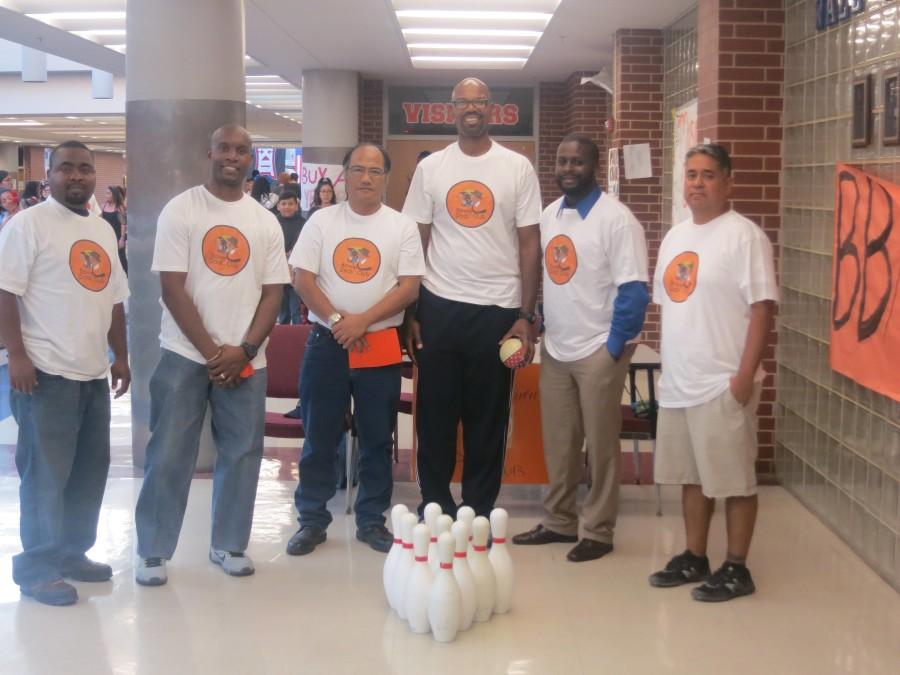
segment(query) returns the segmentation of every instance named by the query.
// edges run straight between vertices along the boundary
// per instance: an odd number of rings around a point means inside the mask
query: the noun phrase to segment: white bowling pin
[[[437,560],[437,551],[436,547],[437,543],[436,522],[437,518],[442,514],[442,510],[439,504],[432,502],[424,506],[423,513],[424,523],[428,526],[431,536],[428,548],[428,559],[429,565],[433,565],[433,561]]]
[[[512,562],[506,542],[508,515],[503,508],[494,508],[490,515],[490,520],[492,544],[488,557],[494,571],[496,583],[496,596],[494,612],[499,614],[506,613],[509,609],[513,585],[514,576]]]
[[[442,514],[435,520],[435,527],[432,531],[431,541],[439,540],[440,535],[445,532],[449,532],[453,522],[452,516],[446,514]],[[429,556],[429,563],[434,574],[437,574],[440,567],[440,556],[438,555],[432,560]]]
[[[397,504],[391,510],[391,522],[394,539],[393,544],[387,556],[383,569],[383,585],[388,602],[393,608],[393,602],[390,588],[393,578],[393,574],[398,560],[402,553],[402,530],[401,520],[403,515],[409,512],[407,507],[402,504]]]
[[[490,527],[488,519],[482,516],[477,516],[473,522],[472,548],[473,552],[469,561],[469,565],[476,584],[476,605],[475,622],[483,622],[489,620],[493,612],[496,593],[496,582],[493,568],[487,556],[487,543]]]
[[[428,526],[424,524],[417,524],[413,530],[414,552],[414,564],[407,581],[404,598],[406,616],[411,630],[415,633],[427,633],[430,629],[428,618],[428,598],[433,579],[433,575],[429,565],[427,556],[430,534]]]
[[[451,530],[455,540],[455,547],[453,572],[460,588],[462,603],[460,617],[460,630],[465,631],[470,627],[474,619],[476,608],[476,591],[475,582],[470,569],[467,556],[467,550],[469,543],[469,527],[463,520],[458,520],[452,525]]]
[[[467,524],[469,533],[469,541],[467,549],[467,555],[470,560],[473,552],[472,548],[473,522],[476,515],[474,509],[468,506],[461,506],[457,512],[457,520],[465,522]]]
[[[412,532],[418,520],[416,513],[406,513],[401,517],[402,551],[395,568],[394,575],[391,585],[392,605],[402,619],[406,618],[403,600],[406,583],[413,564],[413,547]]]
[[[461,605],[461,592],[453,573],[453,568],[455,541],[453,535],[446,531],[439,534],[438,541],[439,570],[433,581],[428,598],[428,618],[435,640],[442,642],[450,642],[454,640],[460,627]]]

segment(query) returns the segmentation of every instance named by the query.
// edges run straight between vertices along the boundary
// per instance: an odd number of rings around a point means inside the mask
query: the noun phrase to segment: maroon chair
[[[307,340],[312,328],[311,324],[299,325],[274,325],[266,350],[267,368],[267,385],[266,394],[267,398],[288,398],[296,402],[299,397],[299,377]],[[283,413],[266,411],[265,420],[265,436],[284,438],[305,438],[302,420],[285,417]]]

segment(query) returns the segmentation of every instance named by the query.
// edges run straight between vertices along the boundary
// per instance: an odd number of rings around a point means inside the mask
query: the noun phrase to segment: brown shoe
[[[512,537],[512,543],[519,545],[541,545],[553,543],[572,543],[578,541],[577,535],[565,535],[543,527],[543,525],[539,524],[527,532],[521,533]]]
[[[585,538],[582,538],[575,547],[572,548],[567,555],[567,559],[572,562],[582,562],[601,558],[613,550],[613,544]]]

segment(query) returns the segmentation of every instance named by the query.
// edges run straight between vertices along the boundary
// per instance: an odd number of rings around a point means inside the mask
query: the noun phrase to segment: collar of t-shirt
[[[583,197],[573,206],[568,205],[565,196],[561,201],[560,207],[557,216],[562,214],[563,209],[570,208],[574,208],[579,214],[582,220],[586,219],[591,210],[602,195],[602,191],[600,190],[599,186],[595,186],[588,194]]]
[[[46,199],[80,216],[85,217],[90,216],[90,211],[84,207],[80,208],[72,207],[56,200],[51,196]]]

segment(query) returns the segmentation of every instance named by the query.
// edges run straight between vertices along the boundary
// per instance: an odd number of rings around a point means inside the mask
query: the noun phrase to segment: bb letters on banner
[[[836,169],[833,265],[833,289],[831,327],[830,362],[833,369],[866,387],[900,402],[900,372],[896,365],[900,347],[900,309],[897,302],[900,291],[900,237],[900,186],[880,179],[847,165],[838,163]]]

